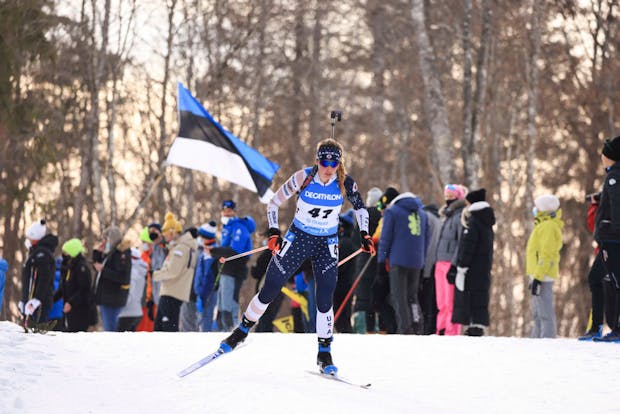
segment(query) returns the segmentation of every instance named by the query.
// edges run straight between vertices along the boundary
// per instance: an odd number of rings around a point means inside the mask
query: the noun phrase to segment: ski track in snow
[[[619,344],[580,342],[575,339],[534,340],[521,338],[489,337],[478,338],[460,337],[336,334],[331,351],[341,375],[355,382],[373,383],[370,389],[361,389],[308,374],[304,370],[315,369],[316,336],[312,334],[251,334],[246,345],[181,379],[175,374],[215,350],[226,333],[78,333],[24,334],[19,325],[0,321],[0,413],[203,413],[313,413],[323,410],[345,409],[350,413],[619,413],[615,381],[620,370]]]

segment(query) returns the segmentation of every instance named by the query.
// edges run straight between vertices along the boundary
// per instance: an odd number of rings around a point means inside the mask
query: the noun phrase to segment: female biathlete
[[[338,250],[338,229],[339,213],[346,197],[352,203],[360,230],[362,249],[374,255],[374,245],[368,233],[368,214],[355,182],[350,176],[346,175],[343,163],[343,147],[333,139],[325,139],[318,144],[315,165],[294,173],[275,194],[268,206],[269,239],[267,243],[273,254],[267,269],[264,286],[253,298],[245,311],[240,324],[221,344],[221,349],[228,353],[246,338],[250,329],[258,320],[289,278],[295,273],[306,259],[311,260],[316,283],[316,301],[317,305],[316,328],[318,339],[318,350],[317,362],[322,373],[329,374],[336,373],[337,369],[333,364],[330,351],[333,333],[334,314],[332,305],[333,295],[337,280]],[[299,192],[296,211],[293,221],[286,234],[282,237],[278,223],[278,212],[280,205]]]

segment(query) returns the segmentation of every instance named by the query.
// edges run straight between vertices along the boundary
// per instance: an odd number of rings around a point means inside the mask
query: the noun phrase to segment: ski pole
[[[365,272],[369,265],[373,256],[371,254],[357,277],[351,287],[337,311],[334,316],[334,322],[337,321],[345,306],[348,301],[352,295],[362,276]]]
[[[220,264],[224,264],[226,262],[234,260],[243,257],[268,249],[267,245],[249,251],[232,256],[225,258],[226,257],[221,257],[219,258],[219,262]]]
[[[339,263],[338,261],[338,267],[349,261],[364,251],[362,250],[364,249],[360,248],[354,252],[340,261]]]

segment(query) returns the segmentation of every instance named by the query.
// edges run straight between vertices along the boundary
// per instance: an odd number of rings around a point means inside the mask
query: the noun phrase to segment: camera
[[[601,198],[601,192],[597,192],[599,193],[594,193],[586,195],[585,199],[587,203],[588,202],[592,202],[593,199],[595,203],[599,203]]]

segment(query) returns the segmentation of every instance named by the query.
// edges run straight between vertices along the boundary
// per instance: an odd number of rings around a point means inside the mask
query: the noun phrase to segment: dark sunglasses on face
[[[335,168],[338,166],[339,162],[340,161],[332,160],[320,160],[320,165],[323,167],[328,167]]]

